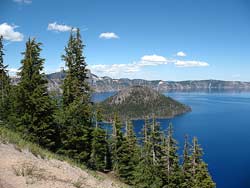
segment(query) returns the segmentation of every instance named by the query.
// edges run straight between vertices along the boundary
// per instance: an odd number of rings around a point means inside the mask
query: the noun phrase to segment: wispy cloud
[[[7,68],[8,72],[14,73],[21,72],[16,68],[8,68],[8,70]]]
[[[62,24],[57,24],[57,22],[52,22],[54,23],[49,23],[47,29],[51,31],[64,32],[68,32],[72,30],[72,31],[76,31],[76,28],[73,27],[68,25]]]
[[[0,23],[0,35],[2,35],[5,40],[6,40],[15,42],[22,41],[24,37],[25,36],[21,33],[14,30],[19,26],[11,25],[10,25],[6,23],[2,23],[1,25]]]
[[[99,75],[105,76],[109,76],[116,77],[120,75],[121,76],[127,75],[132,73],[139,72],[140,70],[140,66],[136,63],[131,63],[129,64],[112,64],[110,65],[104,64],[90,65],[89,67],[92,72]]]
[[[142,68],[146,66],[156,66],[161,64],[165,64],[168,62],[166,58],[162,56],[160,56],[153,54],[155,55],[146,55],[141,57],[140,61],[126,64],[113,64],[109,65],[103,64],[99,64],[90,66],[91,71],[99,75],[107,75],[116,77],[118,76],[122,76],[122,77],[133,74],[137,72],[141,71]]]
[[[180,51],[176,53],[176,56],[181,57],[186,57],[188,55],[182,51]]]
[[[167,59],[165,57],[154,54],[152,55],[143,55],[145,56],[141,57],[141,61],[150,62],[167,62]]]
[[[112,32],[103,32],[105,33],[101,33],[99,36],[99,38],[106,39],[117,39],[120,37],[118,35]]]
[[[16,68],[9,68],[7,69],[10,76],[16,76],[19,71],[20,73],[20,70]]]
[[[206,67],[210,65],[206,62],[198,61],[184,61],[176,60],[176,62],[174,64],[178,67]]]
[[[22,4],[31,4],[32,2],[32,0],[13,0],[13,2],[14,2]]]
[[[140,58],[140,60],[132,63],[124,64],[102,64],[90,65],[89,68],[92,72],[100,76],[122,77],[131,76],[142,71],[144,67],[156,66],[169,64],[173,64],[177,67],[205,67],[210,65],[206,62],[198,61],[182,61],[175,59],[167,59],[166,57],[153,54],[155,55],[145,55]]]

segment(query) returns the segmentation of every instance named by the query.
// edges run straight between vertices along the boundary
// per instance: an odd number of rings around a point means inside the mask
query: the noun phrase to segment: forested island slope
[[[113,117],[114,113],[118,113],[119,117],[123,119],[143,119],[147,116],[150,117],[163,118],[167,118],[182,114],[187,112],[191,110],[191,108],[175,100],[170,97],[165,96],[152,89],[148,87],[140,86],[134,86],[120,91],[115,95],[108,98],[104,101],[99,103],[98,106],[103,110],[104,118],[107,120]]]

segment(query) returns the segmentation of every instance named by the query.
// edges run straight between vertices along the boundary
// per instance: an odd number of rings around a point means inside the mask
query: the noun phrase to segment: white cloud
[[[206,62],[196,61],[184,61],[176,60],[176,62],[174,64],[178,67],[206,67],[210,65]]]
[[[13,0],[14,2],[22,4],[21,3],[27,4],[31,4],[32,2],[32,0]]]
[[[112,64],[110,65],[104,64],[90,65],[89,67],[92,73],[93,72],[95,74],[102,75],[100,76],[105,76],[120,77],[127,75],[129,75],[133,73],[139,72],[140,70],[140,66],[136,63],[132,63],[128,64]]]
[[[2,35],[5,40],[14,41],[22,41],[24,37],[22,33],[15,31],[14,30],[18,27],[14,25],[10,25],[6,23],[2,23],[4,24],[0,24],[0,35]]]
[[[108,39],[117,39],[120,37],[118,35],[112,32],[104,32],[106,33],[101,33],[99,36],[99,38]]]
[[[16,68],[7,68],[8,72],[10,76],[17,76],[17,73],[21,71],[20,70]]]
[[[184,57],[187,56],[186,53],[185,53],[182,51],[178,52],[177,52],[176,56],[180,57]]]
[[[167,64],[167,59],[162,56],[154,55],[146,55],[142,57],[141,57],[140,61],[126,64],[110,64],[112,65],[102,64],[92,65],[89,67],[92,72],[96,74],[101,76],[105,76],[107,75],[113,77],[124,77],[133,75],[141,71],[143,67],[148,66],[156,66],[162,64]]]
[[[90,65],[89,68],[93,73],[98,75],[99,76],[109,76],[117,78],[120,77],[133,77],[138,74],[142,73],[144,67],[154,66],[163,65],[170,63],[174,64],[177,67],[204,67],[209,66],[209,64],[205,62],[197,61],[182,61],[174,59],[170,60],[162,56],[156,55],[144,55],[146,56],[142,56],[140,60],[136,62],[125,64],[102,64]]]
[[[57,22],[53,22],[55,23],[50,23],[48,24],[48,28],[46,29],[55,31],[60,32],[65,32],[72,31],[70,30],[76,31],[76,27],[75,29],[74,27],[63,24],[57,24]]]
[[[143,55],[145,56],[141,57],[141,61],[154,62],[167,62],[167,59],[165,57],[154,54],[155,55]]]

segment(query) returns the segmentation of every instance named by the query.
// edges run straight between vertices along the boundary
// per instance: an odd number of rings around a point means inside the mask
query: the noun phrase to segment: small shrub
[[[77,188],[81,188],[82,186],[83,185],[84,185],[85,178],[81,177],[80,177],[76,180],[78,181],[73,182],[72,185]]]
[[[12,167],[14,171],[15,175],[19,176],[23,176],[23,177],[27,176],[31,176],[35,174],[34,173],[37,171],[37,167],[36,169],[35,165],[28,163],[23,163],[19,166],[14,166]]]
[[[43,159],[47,158],[46,157],[46,155],[44,151],[40,149],[37,145],[31,145],[29,148],[29,150],[31,153],[37,157],[39,157]]]
[[[37,179],[43,178],[43,171],[45,170],[37,168],[34,164],[26,162],[25,162],[20,165],[14,166],[12,166],[14,172],[16,176],[31,177],[33,177]]]
[[[22,148],[18,145],[14,145],[14,147],[17,151],[22,152]]]

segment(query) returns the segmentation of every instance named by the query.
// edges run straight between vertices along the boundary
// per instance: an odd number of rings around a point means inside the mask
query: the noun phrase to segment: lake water
[[[185,133],[191,137],[196,135],[205,153],[204,159],[209,165],[209,170],[218,188],[250,188],[250,93],[169,93],[165,95],[170,96],[179,101],[192,107],[192,112],[170,119],[157,120],[161,123],[162,130],[165,130],[169,122],[173,122],[175,133],[175,138],[179,141],[180,151],[182,149]],[[100,101],[115,93],[94,94],[94,100]],[[143,121],[138,120],[133,122],[137,133],[142,129]]]

